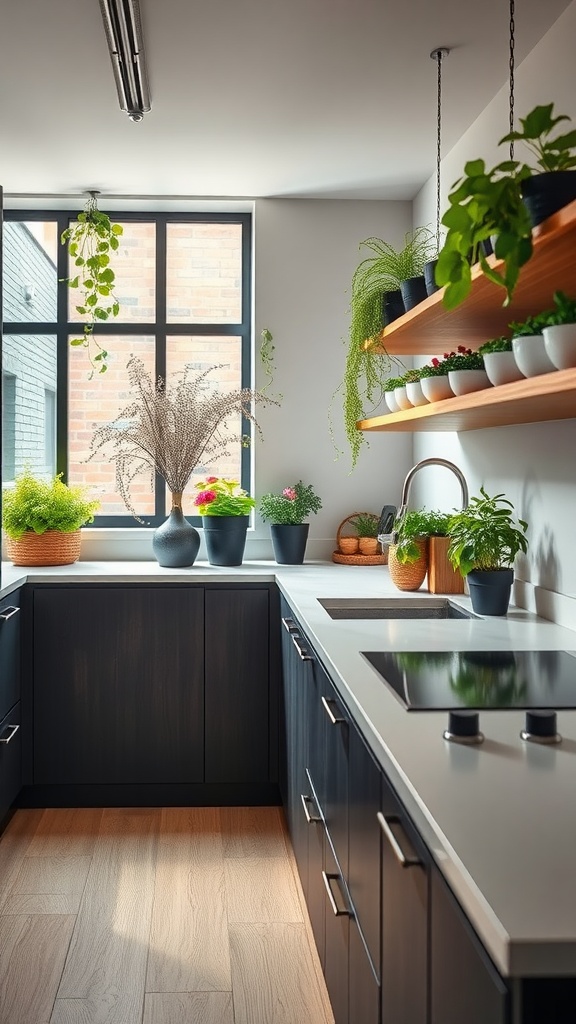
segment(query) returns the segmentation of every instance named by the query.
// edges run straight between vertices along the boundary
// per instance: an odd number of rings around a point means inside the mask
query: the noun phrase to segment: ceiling
[[[0,32],[0,182],[7,194],[76,194],[92,187],[113,195],[216,197],[287,197],[411,199],[434,170],[436,147],[436,64],[428,56],[435,47],[446,46],[452,51],[443,64],[443,153],[448,151],[508,79],[508,4],[502,0],[354,0],[156,0],[140,0],[152,104],[142,123],[132,123],[119,106],[97,0],[13,0],[2,5]],[[516,58],[519,63],[568,5],[568,0],[516,0]],[[503,109],[503,133],[508,115]]]

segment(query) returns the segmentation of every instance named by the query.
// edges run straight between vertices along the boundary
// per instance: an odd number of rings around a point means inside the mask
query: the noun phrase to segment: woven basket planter
[[[32,531],[28,531],[20,538],[16,540],[6,537],[6,547],[9,560],[16,566],[47,566],[71,564],[79,559],[81,544],[81,529],[68,533],[48,529],[44,534],[37,534]]]
[[[427,538],[415,541],[421,551],[421,555],[415,562],[408,564],[400,563],[396,556],[396,545],[390,545],[388,553],[388,565],[391,580],[398,589],[405,591],[417,591],[423,583],[428,567]]]
[[[359,513],[355,512],[345,518],[338,526],[336,540],[337,548],[332,555],[332,560],[338,564],[353,565],[384,565],[387,561],[387,552],[377,553],[380,546],[376,541],[376,553],[362,553],[360,541],[368,538],[359,538],[355,535],[351,537],[343,532],[357,515],[370,515],[370,513]]]

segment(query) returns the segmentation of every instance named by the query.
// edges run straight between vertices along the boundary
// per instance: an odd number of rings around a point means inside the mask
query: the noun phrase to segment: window
[[[124,228],[114,266],[120,315],[112,321],[96,325],[95,333],[109,352],[107,373],[89,378],[90,365],[83,347],[70,347],[69,340],[81,334],[81,318],[75,311],[79,299],[63,280],[71,275],[66,250],[57,240],[77,214],[6,211],[4,242],[4,345],[3,368],[5,394],[15,396],[5,404],[5,478],[10,466],[16,474],[29,464],[34,472],[61,472],[69,484],[85,484],[102,504],[94,526],[140,526],[126,510],[115,484],[115,466],[99,456],[89,460],[90,442],[96,426],[111,420],[130,402],[125,365],[132,354],[138,356],[152,375],[165,378],[189,365],[198,370],[219,365],[209,378],[221,388],[250,386],[250,280],[250,214],[130,214],[105,211]],[[150,481],[143,474],[132,487],[136,512],[153,527],[163,521],[170,504],[162,480]],[[250,458],[240,444],[221,465],[209,467],[214,474],[236,477],[249,489]],[[189,485],[184,496],[184,511],[192,517],[194,492]],[[250,424],[237,424],[239,433],[250,433]],[[6,447],[14,444],[12,463]]]

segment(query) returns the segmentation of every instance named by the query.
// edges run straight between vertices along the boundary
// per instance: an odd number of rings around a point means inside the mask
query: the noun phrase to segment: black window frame
[[[252,214],[248,212],[201,212],[111,211],[100,203],[111,220],[121,222],[152,223],[156,224],[156,313],[155,322],[124,322],[120,313],[112,322],[95,323],[94,335],[100,337],[119,335],[140,335],[155,338],[155,376],[166,377],[166,359],[167,337],[176,335],[227,336],[241,337],[241,387],[251,387],[252,345]],[[167,226],[174,223],[231,223],[241,225],[241,321],[237,323],[172,323],[167,321],[166,286]],[[66,246],[59,243],[57,254],[57,308],[56,321],[4,321],[3,334],[43,334],[55,336],[57,349],[56,380],[56,471],[68,481],[68,368],[69,338],[79,332],[80,323],[68,321],[68,255]],[[4,210],[4,220],[23,222],[57,222],[57,239],[77,218],[79,210],[12,210]],[[155,481],[155,513],[145,516],[145,526],[156,527],[166,520],[165,484],[158,474]],[[143,528],[127,510],[125,515],[97,515],[91,527],[96,528]],[[241,485],[248,491],[252,490],[250,448],[241,447]],[[253,438],[252,423],[242,417],[242,434]],[[186,516],[193,525],[201,525],[200,516]]]

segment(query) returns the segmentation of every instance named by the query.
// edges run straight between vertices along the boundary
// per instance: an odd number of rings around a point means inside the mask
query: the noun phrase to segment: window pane
[[[111,257],[111,265],[116,276],[115,295],[121,305],[117,321],[132,323],[154,322],[156,313],[155,304],[155,244],[156,228],[154,223],[118,222],[122,224],[124,230],[119,239],[119,248]],[[82,318],[76,311],[76,306],[81,304],[81,293],[77,290],[69,290],[69,316],[71,322],[82,322]],[[72,264],[69,270],[70,277],[76,275],[77,270]]]
[[[207,377],[207,382],[224,392],[241,387],[241,337],[232,337],[170,336],[167,340],[167,376],[170,384],[170,374],[181,374],[188,365],[192,376],[214,366],[219,366]],[[198,471],[193,474],[184,494],[183,509],[186,515],[196,515],[193,502],[196,492],[193,484],[207,474],[240,480],[241,470],[241,446],[236,444],[230,447],[229,456],[221,458],[218,463],[198,467]],[[230,435],[239,435],[242,431],[241,416],[232,416],[228,423],[228,431]],[[169,509],[169,494],[167,500]]]
[[[54,464],[47,466],[45,461],[47,446],[46,426],[50,415],[46,408],[46,392],[56,393],[56,340],[54,336],[18,335],[5,334],[3,344],[3,374],[4,392],[3,425],[4,433],[3,446],[6,459],[2,481],[7,482],[26,468],[38,475],[52,474],[55,470]]]
[[[56,318],[57,273],[56,269],[57,229],[56,222],[30,222],[26,223],[7,220],[4,225],[3,294],[3,321],[28,322],[54,322]]]
[[[195,223],[167,224],[167,322],[172,323],[240,323],[242,319],[241,285],[242,269],[242,229],[240,224]]]
[[[154,374],[154,341],[152,337],[114,336],[106,339],[106,344],[111,354],[108,371],[103,375],[95,374],[92,380],[88,380],[86,369],[87,359],[85,349],[71,348],[69,354],[69,432],[68,436],[69,478],[70,483],[87,485],[92,495],[100,500],[101,506],[98,514],[102,516],[127,515],[127,509],[117,490],[115,480],[115,465],[102,453],[87,461],[92,437],[97,426],[112,421],[130,401],[126,364],[133,352],[142,360],[147,371]],[[137,513],[143,517],[154,514],[154,499],[150,478],[143,472],[135,480],[131,488],[132,499]]]

